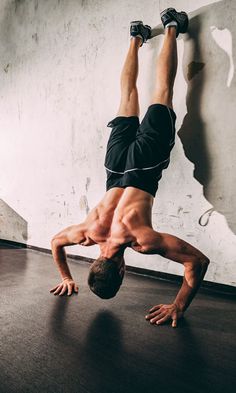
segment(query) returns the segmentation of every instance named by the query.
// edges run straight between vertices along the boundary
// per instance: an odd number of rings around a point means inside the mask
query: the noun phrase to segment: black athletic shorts
[[[175,127],[176,113],[170,108],[161,104],[152,104],[149,107],[141,123],[141,125],[137,116],[124,117],[126,116],[119,116],[115,118],[106,125],[109,127],[113,127],[107,144],[107,148],[104,165],[107,172],[106,191],[114,187],[120,187],[124,188],[130,186],[146,191],[155,197],[159,181],[162,176],[162,170],[168,167],[170,159],[170,154],[175,142]]]

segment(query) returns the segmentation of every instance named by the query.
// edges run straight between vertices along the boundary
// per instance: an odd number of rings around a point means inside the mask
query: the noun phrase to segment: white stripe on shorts
[[[104,168],[106,169],[110,172],[120,174],[125,174],[125,173],[137,170],[148,170],[153,169],[159,166],[164,163],[166,163],[170,161],[170,156],[169,158],[161,162],[156,165],[151,167],[141,168],[135,168],[129,169],[123,172],[119,172],[111,170],[106,167]]]

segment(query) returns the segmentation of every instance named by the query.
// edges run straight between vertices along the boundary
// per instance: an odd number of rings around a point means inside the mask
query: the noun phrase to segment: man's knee
[[[137,88],[135,88],[129,89],[128,87],[122,91],[120,104],[117,116],[139,116],[140,113]]]
[[[173,109],[173,104],[172,100],[169,100],[161,98],[157,99],[159,98],[155,99],[155,98],[150,101],[150,105],[156,104],[160,104],[172,109]]]
[[[151,100],[151,104],[159,103],[170,107],[172,108],[173,104],[172,105],[173,95],[173,89],[172,89],[167,86],[161,86],[157,89],[156,89],[152,96]]]

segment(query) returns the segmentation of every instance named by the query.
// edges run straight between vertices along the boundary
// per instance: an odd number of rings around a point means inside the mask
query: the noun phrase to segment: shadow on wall
[[[27,229],[28,225],[26,221],[15,211],[7,204],[0,198],[0,239],[4,240],[8,240],[21,243],[26,243],[28,238],[28,231]]]
[[[224,215],[231,230],[236,234],[236,194],[234,190],[236,182],[236,156],[235,152],[236,138],[235,108],[236,102],[236,81],[234,68],[236,33],[236,26],[233,19],[236,12],[236,1],[226,0],[203,7],[192,14],[189,29],[189,36],[185,40],[183,66],[184,76],[188,86],[186,103],[187,107],[187,113],[178,134],[182,143],[186,157],[194,164],[194,176],[199,183],[203,185],[203,192],[205,197],[212,205],[213,209]]]

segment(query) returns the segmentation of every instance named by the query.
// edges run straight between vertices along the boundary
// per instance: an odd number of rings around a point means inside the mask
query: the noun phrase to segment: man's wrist
[[[173,304],[176,306],[176,307],[178,311],[184,312],[186,309],[185,305],[180,303],[181,302],[176,301],[175,300]]]
[[[73,280],[72,277],[66,276],[67,277],[62,277],[62,281],[71,280]]]

